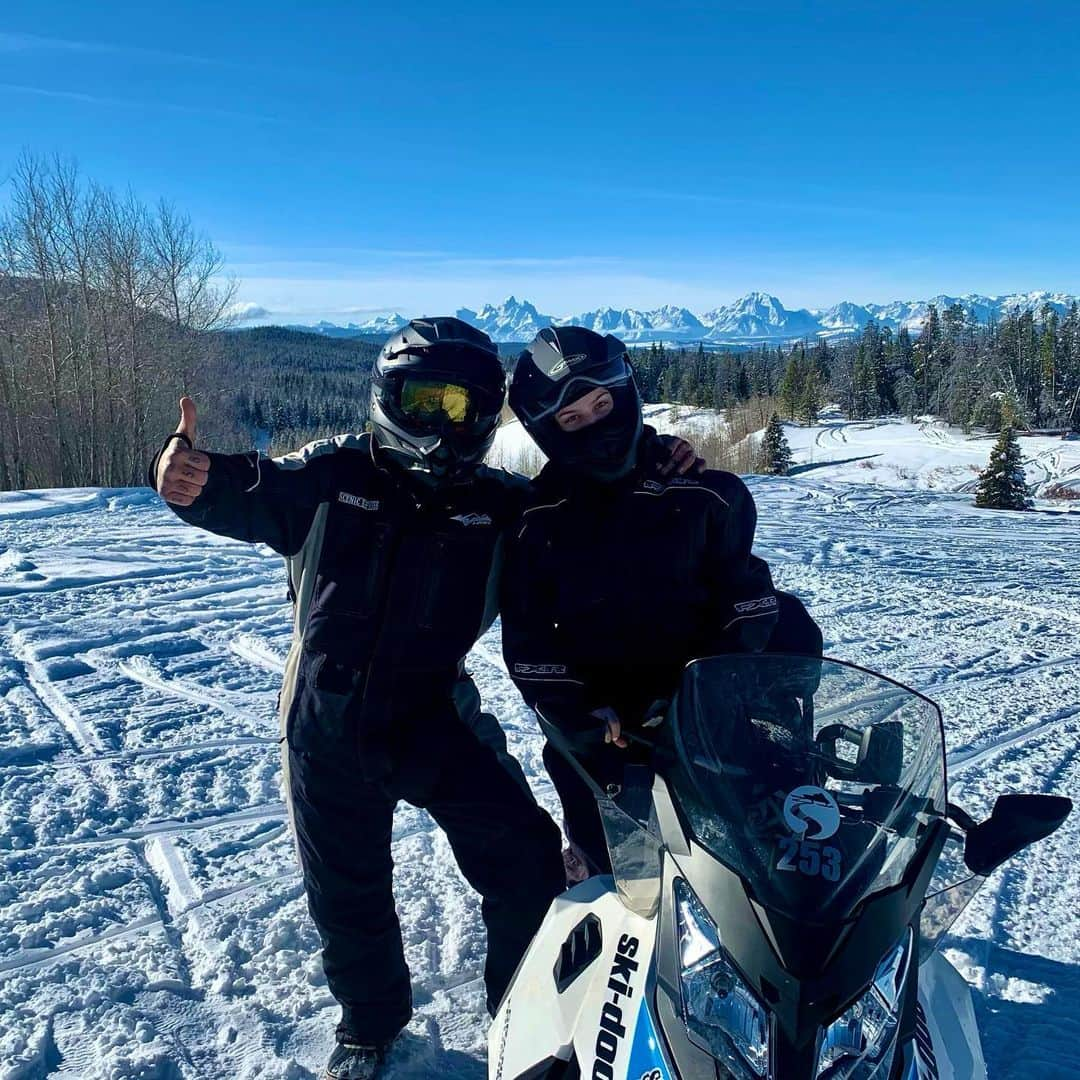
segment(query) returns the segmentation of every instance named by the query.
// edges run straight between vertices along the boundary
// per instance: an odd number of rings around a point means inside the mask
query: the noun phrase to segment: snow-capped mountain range
[[[611,333],[630,343],[666,342],[740,345],[824,337],[840,337],[860,332],[872,320],[897,332],[902,326],[917,335],[932,303],[941,311],[958,302],[982,325],[1017,310],[1041,310],[1046,303],[1063,315],[1077,298],[1062,293],[1036,292],[990,297],[973,294],[956,297],[940,295],[927,300],[896,301],[886,304],[858,304],[846,300],[826,309],[787,309],[777,297],[761,292],[751,292],[729,305],[723,305],[699,315],[683,307],[666,306],[650,311],[605,307],[573,315],[555,316],[540,313],[532,303],[511,296],[498,305],[486,304],[478,311],[462,307],[455,315],[481,329],[498,342],[525,342],[545,326],[570,324],[583,325],[602,333]],[[407,323],[406,317],[396,313],[343,327],[324,322],[304,329],[330,334],[386,336]]]

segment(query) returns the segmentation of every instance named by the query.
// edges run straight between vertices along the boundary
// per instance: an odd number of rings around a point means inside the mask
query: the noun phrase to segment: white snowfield
[[[880,485],[892,488],[973,493],[980,473],[986,466],[997,435],[978,433],[969,435],[930,416],[911,421],[894,417],[857,421],[844,420],[835,406],[825,409],[818,424],[809,426],[785,423],[785,434],[792,452],[796,476],[817,470],[830,481]],[[1050,497],[1066,490],[1065,500],[1080,499],[1080,438],[1024,434],[1019,440],[1028,481],[1037,497]],[[662,433],[675,433],[692,440],[724,428],[724,414],[713,409],[667,404],[647,404],[644,408],[646,422]],[[537,471],[545,459],[519,423],[514,419],[499,429],[490,459],[496,463],[528,472]]]
[[[279,782],[275,697],[290,626],[283,568],[273,553],[186,528],[147,490],[76,490],[0,494],[0,1078],[78,1077],[87,1080],[296,1080],[316,1076],[330,1048],[336,1013],[325,983],[293,858]],[[918,483],[875,458],[895,489],[849,482],[869,475],[854,464],[818,468],[788,479],[749,478],[760,512],[758,548],[783,586],[801,594],[824,627],[829,654],[885,671],[938,699],[946,713],[952,795],[978,815],[1004,790],[1051,791],[1080,797],[1080,520],[1064,503],[1025,515],[972,509],[969,495],[924,490],[933,478],[968,466],[947,446],[921,452]],[[998,874],[955,929],[949,955],[972,982],[993,1079],[1075,1077],[1080,1027],[1080,816]],[[417,1013],[390,1064],[390,1080],[484,1080],[486,1023],[480,977],[485,938],[476,900],[457,873],[446,841],[425,814],[402,805],[395,826],[396,885]],[[499,716],[545,807],[555,810],[535,727],[502,667],[497,626],[469,658],[488,707]],[[861,454],[892,425],[823,425],[813,437],[816,466],[826,450],[839,458]],[[1075,444],[1059,443],[1058,474],[1076,476]]]

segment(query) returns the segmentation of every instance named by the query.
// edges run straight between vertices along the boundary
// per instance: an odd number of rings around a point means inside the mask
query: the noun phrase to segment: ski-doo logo
[[[750,612],[772,610],[776,608],[778,603],[776,596],[767,596],[755,600],[740,602],[735,604],[735,610],[741,614],[745,614]]]
[[[841,825],[841,815],[835,799],[826,789],[810,785],[797,787],[786,796],[783,811],[785,822],[795,835],[807,840],[822,840],[833,836]],[[809,831],[811,825],[816,826],[816,831]]]
[[[342,491],[338,492],[338,501],[344,504],[368,511],[377,511],[380,507],[380,501],[376,499],[374,500],[369,500],[353,494]]]
[[[514,674],[519,675],[550,676],[548,675],[564,675],[568,672],[566,665],[558,664],[539,664],[515,663],[513,667]]]
[[[665,486],[657,481],[647,479],[643,481],[642,486],[643,490],[651,493],[662,492]]]
[[[475,526],[490,526],[492,523],[492,518],[486,514],[469,513],[452,516],[450,520],[459,522],[464,526],[468,527]]]
[[[623,1020],[623,1007],[619,1004],[622,999],[630,1000],[635,992],[630,980],[638,970],[640,964],[634,959],[640,944],[637,938],[623,934],[619,940],[607,987],[611,992],[610,1000],[604,1002],[601,1012],[600,1025],[595,1044],[595,1059],[591,1075],[592,1080],[614,1080],[615,1075],[614,1066],[621,1044],[627,1033]]]

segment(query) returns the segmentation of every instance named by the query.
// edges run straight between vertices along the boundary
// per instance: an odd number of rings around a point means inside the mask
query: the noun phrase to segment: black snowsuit
[[[602,784],[620,777],[627,753],[599,742],[600,723],[590,710],[609,705],[632,731],[655,701],[672,697],[685,664],[692,658],[726,652],[770,649],[821,655],[821,633],[796,598],[775,591],[767,564],[751,553],[757,513],[749,490],[735,474],[717,471],[662,480],[652,466],[659,449],[656,434],[646,427],[639,450],[640,468],[623,482],[598,483],[549,463],[534,482],[533,497],[508,552],[502,587],[503,649],[510,673],[526,700],[577,744],[579,758]],[[543,757],[562,801],[567,834],[598,870],[610,867],[592,794],[559,752],[549,745]]]
[[[464,670],[463,657],[494,618],[504,533],[518,518],[527,484],[511,474],[482,468],[473,482],[426,495],[382,463],[369,436],[339,436],[278,459],[212,453],[208,484],[190,508],[171,507],[184,521],[235,539],[265,543],[288,559],[289,589],[297,618],[279,703],[290,804],[310,910],[322,940],[324,966],[331,991],[344,1008],[343,1025],[364,1042],[390,1040],[411,1018],[411,991],[392,891],[391,831],[394,808],[400,798],[428,810],[447,835],[462,872],[480,894],[489,943],[485,976],[490,1007],[495,1008],[554,896],[565,886],[558,828],[534,801],[494,719],[479,712],[479,694]]]

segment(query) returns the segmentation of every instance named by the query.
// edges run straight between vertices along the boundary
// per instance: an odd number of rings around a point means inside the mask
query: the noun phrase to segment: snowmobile
[[[585,880],[555,900],[497,1012],[489,1034],[489,1080],[981,1080],[986,1074],[969,986],[938,949],[943,936],[989,874],[1014,854],[1057,829],[1073,807],[1069,799],[1050,795],[1002,794],[987,819],[979,822],[948,801],[941,712],[932,700],[881,675],[838,661],[766,654],[711,657],[691,662],[659,728],[645,729],[627,754],[621,782],[602,788],[576,765],[595,791],[614,873]],[[570,755],[565,737],[541,716],[541,724],[556,747]]]

